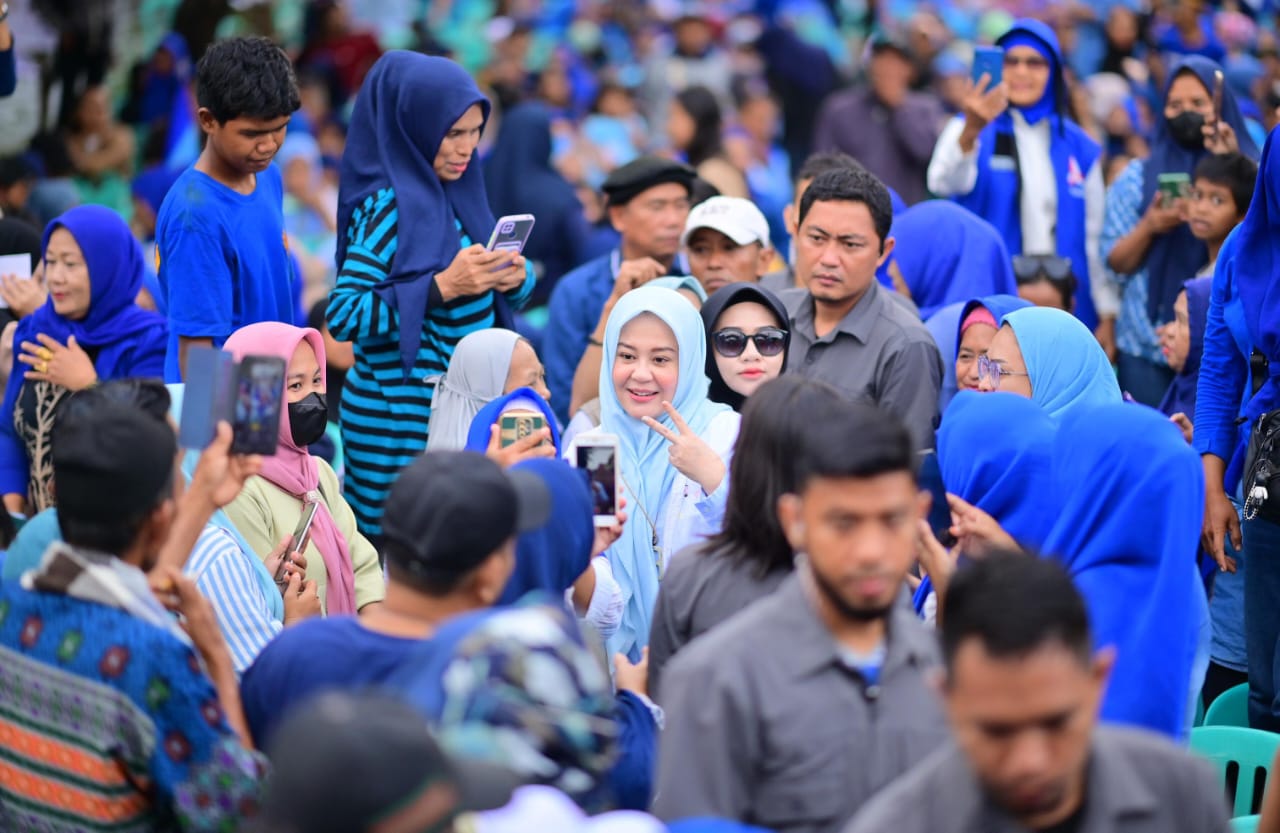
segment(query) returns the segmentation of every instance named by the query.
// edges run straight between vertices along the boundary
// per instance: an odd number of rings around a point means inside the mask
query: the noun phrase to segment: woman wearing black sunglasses
[[[790,338],[786,308],[772,293],[754,284],[736,283],[724,287],[712,294],[700,310],[707,330],[708,349],[706,359],[706,373],[711,382],[708,398],[740,410],[748,397],[767,382],[779,376],[785,368]]]

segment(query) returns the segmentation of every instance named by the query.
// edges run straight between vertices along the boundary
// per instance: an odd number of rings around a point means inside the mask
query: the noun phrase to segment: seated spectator
[[[49,437],[55,412],[65,396],[101,381],[133,377],[160,377],[163,372],[163,346],[168,336],[164,319],[135,305],[144,272],[141,248],[117,213],[101,206],[81,206],[59,217],[47,228],[43,239],[45,278],[51,294],[43,306],[20,321],[15,337],[15,359],[0,412],[11,416],[0,420],[0,489],[6,507],[11,513],[34,514],[52,505]]]
[[[1019,255],[1012,258],[1018,296],[1036,306],[1053,308],[1072,313],[1075,308],[1075,293],[1078,282],[1070,260],[1053,255]]]
[[[1020,554],[998,553],[959,572],[948,596],[948,614],[942,625],[942,646],[947,668],[942,691],[955,742],[868,802],[844,833],[984,833],[995,830],[1157,830],[1179,833],[1228,830],[1219,777],[1203,762],[1148,734],[1096,725],[1116,655],[1108,647],[1095,652],[1099,639],[1080,593],[1059,566]]]
[[[708,342],[706,373],[710,381],[709,398],[741,412],[747,399],[764,385],[784,372],[790,340],[789,319],[786,309],[774,294],[752,283],[732,283],[716,292],[701,309]]]
[[[690,642],[772,592],[794,572],[794,555],[775,511],[778,499],[794,490],[794,462],[810,425],[843,415],[841,395],[827,385],[794,375],[765,384],[744,408],[741,429],[733,451],[738,464],[731,470],[729,494],[722,530],[704,542],[692,544],[688,553],[678,554],[659,591],[650,634],[649,689],[655,699],[660,699],[659,684],[664,667]]]
[[[93,408],[67,410],[54,428],[52,467],[58,483],[58,521],[66,536],[21,583],[0,583],[0,733],[20,741],[6,743],[6,777],[0,780],[0,825],[9,830],[156,829],[174,826],[196,830],[235,826],[254,809],[266,762],[255,754],[244,722],[232,660],[211,608],[191,580],[165,565],[150,577],[158,594],[153,595],[146,572],[163,563],[163,550],[175,529],[175,460],[178,449],[172,429],[153,415],[123,404],[105,402]],[[231,433],[225,426],[213,448],[225,470]],[[202,483],[197,498],[208,502],[224,484],[216,481],[214,490]],[[182,615],[182,626],[166,607]]]
[[[1062,310],[1031,306],[1005,315],[1002,325],[992,340],[985,357],[977,360],[981,391],[1002,390],[1030,398],[1055,419],[1060,419],[1077,407],[1122,402],[1122,397],[1115,376],[1105,355],[1091,332],[1075,318]]]
[[[550,394],[546,387],[544,369],[531,344],[517,333],[510,330],[491,328],[469,334],[459,341],[445,374],[435,378],[436,392],[433,401],[427,450],[459,450],[465,447],[473,421],[482,408],[491,401],[522,387],[532,388],[543,398],[549,400]]]
[[[957,301],[996,294],[1013,294],[1017,289],[1007,249],[998,231],[986,221],[954,203],[943,200],[930,200],[918,204],[895,216],[891,228],[896,245],[887,267],[895,289],[911,299],[919,309],[921,317],[927,320],[941,307]]]
[[[716,195],[699,204],[690,212],[681,241],[686,253],[692,275],[697,278],[708,295],[731,283],[757,283],[770,269],[777,256],[770,241],[769,226],[764,216],[750,200]]]
[[[131,205],[131,198],[127,184],[134,171],[136,144],[133,133],[128,127],[115,121],[111,111],[111,101],[107,88],[93,85],[82,94],[76,107],[69,131],[65,138],[67,151],[75,170],[84,203],[105,205],[127,216]]]
[[[355,614],[383,600],[384,582],[376,550],[357,530],[354,515],[345,501],[333,469],[306,449],[323,435],[328,423],[323,339],[317,331],[274,322],[264,322],[239,329],[227,340],[226,349],[239,359],[249,355],[278,357],[287,362],[284,385],[284,400],[288,407],[282,407],[276,454],[264,459],[261,475],[250,480],[243,492],[227,506],[227,515],[261,558],[292,534],[310,504],[319,504],[305,550],[308,580],[315,580],[325,613],[332,615]]]
[[[37,181],[36,172],[25,158],[18,155],[0,159],[0,215],[25,222],[38,228],[41,224],[28,205],[33,188]]]
[[[792,549],[800,554],[795,574],[773,593],[689,645],[663,673],[661,691],[667,719],[660,746],[655,814],[666,821],[712,815],[758,825],[780,833],[834,833],[880,789],[924,759],[946,738],[942,709],[929,679],[939,660],[934,639],[898,600],[908,571],[915,562],[919,532],[928,505],[918,492],[915,443],[902,422],[860,403],[842,403],[841,413],[807,425],[805,442],[786,451],[796,459],[793,489],[778,500],[774,511]]]

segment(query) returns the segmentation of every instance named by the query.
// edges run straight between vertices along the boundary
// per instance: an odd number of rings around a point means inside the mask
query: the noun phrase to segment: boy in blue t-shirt
[[[163,202],[156,223],[156,265],[168,310],[170,334],[165,369],[166,382],[182,382],[188,350],[193,346],[220,346],[236,328],[262,321],[295,322],[295,309],[283,215],[281,173],[271,162],[282,145],[291,115],[301,104],[293,68],[285,53],[266,38],[246,37],[212,44],[196,69],[197,117],[207,142],[197,162],[180,176]]]

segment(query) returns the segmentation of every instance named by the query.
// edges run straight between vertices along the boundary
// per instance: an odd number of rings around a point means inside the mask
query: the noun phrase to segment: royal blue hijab
[[[1207,615],[1207,605],[1195,562],[1204,508],[1204,477],[1200,459],[1175,426],[1154,409],[1125,403],[1081,408],[1064,418],[1055,444],[1053,490],[1059,515],[1043,551],[1063,564],[1086,600],[1095,647],[1114,646],[1117,655],[1102,707],[1103,720],[1142,726],[1178,739],[1185,734],[1193,661],[1202,619]]]
[[[1206,262],[1207,254],[1204,244],[1193,236],[1185,223],[1154,240],[1147,254],[1148,291],[1147,314],[1152,323],[1162,323],[1172,318],[1172,308],[1184,281]],[[1157,192],[1159,174],[1178,172],[1193,173],[1197,162],[1208,152],[1201,148],[1193,151],[1180,146],[1171,136],[1162,109],[1174,81],[1182,74],[1189,73],[1195,76],[1211,94],[1214,88],[1214,73],[1222,69],[1215,61],[1195,55],[1182,58],[1171,70],[1157,116],[1150,154],[1145,163],[1141,211],[1151,204]],[[1252,139],[1233,92],[1224,84],[1221,109],[1223,119],[1235,132],[1241,153],[1252,159],[1258,159],[1258,149]]]
[[[434,275],[448,267],[461,248],[455,220],[472,241],[486,241],[494,226],[478,158],[474,158],[459,181],[442,182],[432,167],[442,140],[456,121],[474,105],[480,105],[487,123],[491,106],[468,73],[451,60],[404,51],[391,51],[382,56],[368,73],[356,101],[340,170],[337,265],[341,269],[347,257],[347,231],[353,214],[370,195],[390,186],[395,192],[398,211],[397,248],[388,277],[374,288],[381,299],[399,312],[401,362],[407,376],[415,364]],[[508,327],[510,314],[495,292],[500,327]]]
[[[543,413],[552,436],[552,441],[558,457],[561,453],[561,444],[560,431],[554,414],[548,403],[533,389],[526,387],[521,387],[492,401],[483,407],[472,421],[467,437],[465,450],[485,453],[488,447],[490,438],[490,430],[508,406],[516,400],[536,406]]]
[[[1041,406],[1052,418],[1061,419],[1076,408],[1122,402],[1123,398],[1111,364],[1091,331],[1075,317],[1059,309],[1043,307],[1033,307],[1015,311],[1005,316],[1003,323],[1013,330],[1024,359],[1032,391],[1032,400]]]
[[[949,200],[929,200],[915,205],[893,219],[892,234],[896,242],[891,261],[907,287],[923,318],[927,318],[946,304],[971,298],[996,294],[1016,295],[1017,288],[1010,257],[1000,233],[989,223],[963,207]]]
[[[558,459],[534,459],[517,464],[511,470],[527,472],[543,482],[551,497],[551,512],[547,521],[540,529],[522,534],[517,539],[515,568],[496,604],[501,605],[513,604],[529,593],[541,591],[560,598],[590,566],[595,533],[591,495],[583,472]]]
[[[1014,294],[1001,294],[948,304],[937,311],[924,322],[938,346],[944,361],[944,377],[939,399],[939,409],[944,412],[958,391],[958,381],[955,374],[955,361],[958,357],[962,337],[961,328],[965,320],[974,309],[981,307],[990,311],[999,326],[1005,315],[1032,305]]]
[[[1158,408],[1169,417],[1180,412],[1194,419],[1198,381],[1203,350],[1212,280],[1212,276],[1206,276],[1188,281],[1184,284],[1187,296],[1190,339],[1189,350],[1183,370],[1175,376]]]
[[[74,237],[84,256],[90,283],[90,307],[84,319],[74,321],[57,314],[52,298],[20,323],[15,339],[34,341],[37,333],[45,334],[64,344],[73,336],[82,347],[96,349],[95,367],[103,380],[138,375],[162,375],[162,366],[139,368],[138,362],[150,347],[167,340],[167,322],[160,316],[137,306],[135,302],[143,283],[144,263],[142,250],[125,221],[111,209],[95,205],[84,205],[72,209],[52,221],[43,234],[42,251],[47,250],[50,238],[57,229],[64,228]]]

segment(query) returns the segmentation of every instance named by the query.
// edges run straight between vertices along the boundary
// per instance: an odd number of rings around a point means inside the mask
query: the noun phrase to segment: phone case
[[[510,215],[499,218],[487,246],[490,251],[508,251],[520,254],[527,243],[535,223],[535,216],[528,214],[522,215]]]
[[[990,77],[988,88],[998,85],[1002,80],[1004,60],[1003,50],[992,47],[977,47],[975,51],[972,66],[972,78],[976,83],[985,74]]]
[[[234,382],[235,362],[230,354],[212,347],[194,347],[188,353],[179,438],[182,448],[202,450],[214,440],[217,422],[228,419]]]
[[[500,432],[499,436],[500,446],[504,448],[546,427],[545,417],[537,415],[503,415],[500,421]]]
[[[617,444],[605,443],[594,444],[575,444],[571,460],[574,466],[586,472],[591,493],[593,508],[593,518],[597,526],[612,526],[616,521],[618,505]],[[602,452],[609,452],[605,456]]]

